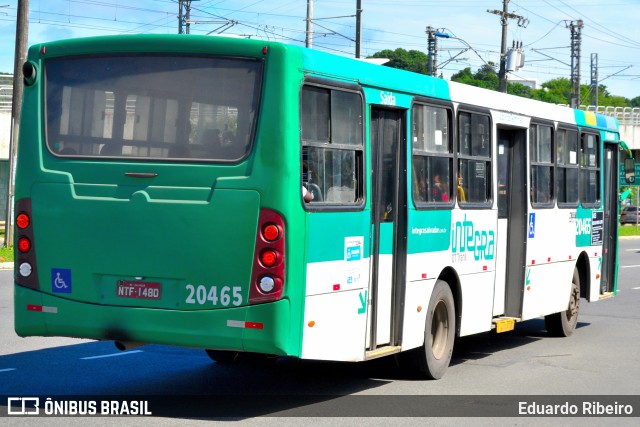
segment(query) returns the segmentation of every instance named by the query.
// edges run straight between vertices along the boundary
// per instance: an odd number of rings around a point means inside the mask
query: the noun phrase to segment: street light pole
[[[18,149],[18,144],[23,94],[22,88],[23,86],[22,81],[23,77],[22,70],[22,66],[26,60],[28,37],[28,20],[29,0],[18,0],[18,7],[16,25],[16,35],[14,65],[14,75],[12,99],[12,120],[9,155],[9,172],[7,192],[6,217],[5,226],[5,246],[13,244],[13,212],[15,159]]]

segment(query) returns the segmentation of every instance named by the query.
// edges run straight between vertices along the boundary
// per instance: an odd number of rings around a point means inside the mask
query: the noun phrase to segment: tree
[[[475,86],[493,90],[497,90],[499,86],[499,80],[495,68],[495,64],[491,62],[484,65],[473,75],[469,66],[459,72],[452,75],[451,80],[454,81]]]
[[[387,66],[423,74],[428,74],[427,64],[429,56],[422,52],[415,50],[407,50],[400,48],[393,50],[387,49],[376,53],[369,58],[386,58],[391,60],[383,65]]]
[[[517,83],[508,83],[508,93],[519,96],[556,104],[570,104],[571,84],[569,78],[556,78],[542,84],[542,89],[533,89]],[[394,50],[387,49],[376,53],[370,58],[388,58],[390,61],[384,65],[391,67],[428,75],[427,64],[429,56],[420,51],[398,48]],[[492,62],[488,62],[473,73],[470,66],[452,75],[450,80],[457,82],[497,91],[499,87],[499,81],[496,70],[496,65]],[[605,85],[599,85],[598,90],[598,105],[629,107],[640,107],[640,96],[630,99],[610,94]],[[589,104],[590,87],[586,85],[580,85],[581,103]]]
[[[633,107],[640,107],[640,96],[639,96],[630,100],[630,106]]]

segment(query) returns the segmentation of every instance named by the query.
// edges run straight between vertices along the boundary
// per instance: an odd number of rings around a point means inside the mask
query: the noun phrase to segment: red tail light
[[[15,243],[18,250],[15,253],[15,281],[17,284],[37,290],[40,289],[37,270],[34,232],[32,221],[32,209],[31,200],[30,198],[16,200],[15,211],[20,213],[15,218],[16,231],[15,236]]]
[[[258,231],[256,235],[256,241],[252,274],[252,279],[248,303],[253,304],[278,300],[282,297],[284,289],[285,257],[285,243],[284,220],[277,212],[267,209],[261,209],[259,218]]]
[[[20,252],[25,253],[29,252],[31,248],[31,242],[28,238],[24,237],[20,237],[18,240],[18,245],[17,245]]]
[[[23,212],[19,214],[16,218],[16,224],[19,229],[23,230],[27,228],[30,224],[30,216]]]

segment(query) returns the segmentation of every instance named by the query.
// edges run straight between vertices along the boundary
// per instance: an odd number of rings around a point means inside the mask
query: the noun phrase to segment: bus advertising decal
[[[364,236],[356,236],[354,237],[345,237],[344,244],[344,260],[346,263],[346,283],[349,288],[360,283],[362,275],[362,265],[364,245]]]
[[[576,235],[576,246],[580,247],[593,246],[598,246],[603,244],[603,235],[604,215],[602,211],[595,211],[579,208],[576,213],[575,225]]]
[[[603,229],[604,219],[603,212],[596,211],[592,213],[591,226],[591,246],[598,246],[603,244]]]

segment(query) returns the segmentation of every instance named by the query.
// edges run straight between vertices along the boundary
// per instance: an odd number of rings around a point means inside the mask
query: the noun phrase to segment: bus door
[[[498,234],[496,252],[497,257],[496,286],[494,297],[494,316],[501,315],[512,317],[520,317],[522,310],[525,270],[525,263],[528,223],[527,200],[527,172],[526,153],[527,129],[502,129],[498,128]]]
[[[600,290],[600,294],[610,293],[614,291],[614,282],[616,263],[617,238],[618,230],[617,224],[618,182],[618,147],[614,144],[604,143],[604,180],[603,203],[603,239],[602,264]]]
[[[371,143],[371,173],[372,193],[371,208],[372,212],[371,253],[370,309],[368,314],[367,357],[372,358],[385,353],[389,346],[398,346],[401,341],[401,330],[405,289],[407,210],[406,155],[406,139],[405,132],[406,114],[404,110],[372,108],[370,121]]]

